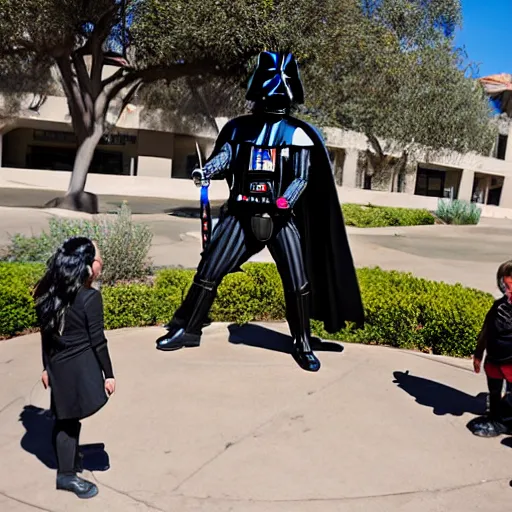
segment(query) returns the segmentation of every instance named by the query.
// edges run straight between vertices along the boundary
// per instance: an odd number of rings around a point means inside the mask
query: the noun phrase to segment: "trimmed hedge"
[[[326,334],[321,323],[313,320],[313,332],[323,338],[352,342],[390,345],[396,347],[418,349],[422,351],[455,356],[467,356],[471,354],[486,313],[494,300],[490,294],[458,285],[450,285],[418,278],[402,272],[363,268],[358,273],[366,316],[366,326],[360,330],[345,329],[335,334]],[[181,302],[192,282],[194,270],[167,269],[158,272],[153,284],[126,284],[102,287],[106,329],[126,327],[157,325],[167,322]],[[229,275],[223,280],[211,312],[212,320],[239,323],[257,320],[282,320],[285,314],[283,292],[279,275],[273,263],[251,263],[243,266],[244,271]],[[0,335],[11,336],[35,327],[31,288],[43,271],[42,265],[0,263]]]
[[[431,225],[435,223],[435,218],[428,210],[377,206],[369,204],[365,205],[351,204],[342,204],[344,218],[346,226],[363,227],[379,227],[402,226]]]
[[[33,305],[33,301],[31,293],[34,286],[44,271],[44,265],[38,264],[6,263],[0,263],[0,336],[7,336],[15,334],[27,329],[33,328],[36,324],[36,317]]]

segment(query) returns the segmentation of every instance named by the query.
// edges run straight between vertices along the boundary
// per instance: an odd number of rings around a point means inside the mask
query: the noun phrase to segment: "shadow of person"
[[[501,442],[501,444],[507,447],[512,448],[512,437],[505,437]]]
[[[249,346],[291,354],[293,340],[291,336],[282,333],[259,325],[251,324],[238,325],[232,324],[228,326],[229,334],[229,342],[235,344],[243,344]],[[345,348],[340,344],[321,340],[320,338],[311,337],[311,347],[313,351],[319,351],[342,352]]]
[[[54,423],[54,417],[51,411],[31,405],[28,405],[23,408],[19,418],[26,431],[21,440],[20,444],[23,449],[37,457],[45,466],[51,469],[57,469],[57,463],[56,458],[52,444],[52,435]],[[105,471],[109,469],[110,465],[108,454],[103,443],[94,443],[92,444],[80,445],[79,450],[83,456],[82,462],[84,469],[91,471]]]
[[[444,384],[420,377],[410,375],[408,371],[404,372],[396,371],[393,374],[395,380],[393,382],[410,395],[415,398],[417,403],[424,406],[432,408],[435,415],[444,415],[449,414],[455,416],[461,416],[465,413],[470,413],[476,415],[481,415],[485,414],[486,408],[486,400],[487,393],[480,393],[476,396],[473,396]]]

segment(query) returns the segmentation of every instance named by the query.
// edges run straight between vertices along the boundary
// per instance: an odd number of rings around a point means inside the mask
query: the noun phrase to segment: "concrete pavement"
[[[479,439],[466,430],[466,423],[484,408],[485,378],[472,374],[469,361],[432,356],[394,349],[346,344],[343,353],[318,352],[323,367],[316,375],[302,371],[287,353],[290,341],[285,323],[232,327],[217,323],[206,329],[202,347],[169,353],[155,351],[154,340],[163,331],[158,328],[125,329],[107,333],[119,389],[101,412],[83,422],[81,444],[104,443],[105,451],[85,459],[85,466],[95,470],[84,475],[97,481],[101,493],[93,500],[82,502],[70,494],[54,491],[54,472],[50,446],[51,419],[44,412],[49,405],[49,395],[38,382],[41,368],[38,334],[0,342],[0,510],[8,512],[87,510],[115,511],[302,512],[397,512],[472,511],[501,512],[508,509],[512,495],[508,483],[512,477],[511,438]],[[107,452],[111,468],[101,472],[97,463]]]
[[[152,197],[123,195],[121,190],[117,195],[102,194],[98,196],[99,213],[104,213],[115,212],[124,201],[128,202],[132,213],[137,214],[161,214],[170,212],[179,209],[199,209],[199,195],[195,186],[192,191],[196,192],[194,196],[186,198],[172,197]],[[44,212],[49,210],[43,208],[44,204],[57,197],[62,196],[62,191],[49,189],[5,188],[0,188],[0,206],[14,208],[34,208]],[[211,201],[213,211],[225,201],[218,199]],[[67,215],[66,210],[63,215]]]
[[[451,283],[459,283],[493,293],[498,293],[495,282],[495,274],[499,264],[512,257],[512,221],[508,220],[485,218],[476,226],[421,226],[390,228],[347,228],[355,265],[361,267],[379,266],[384,269],[407,271],[421,277]],[[161,213],[157,214],[137,214],[133,216],[134,221],[147,224],[154,234],[150,255],[155,266],[179,266],[187,268],[195,268],[199,262],[201,250],[198,219]],[[38,209],[0,207],[0,247],[9,243],[9,235],[14,233],[35,234],[47,229],[48,221],[52,216],[90,218],[90,215],[55,209],[42,210]],[[252,258],[251,261],[272,261],[270,254],[266,249]],[[177,212],[189,213],[188,207],[176,205]]]

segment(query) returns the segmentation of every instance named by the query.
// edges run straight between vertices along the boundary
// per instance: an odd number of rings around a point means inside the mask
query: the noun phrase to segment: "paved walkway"
[[[398,270],[411,272],[418,276],[450,283],[460,283],[496,294],[495,274],[499,264],[512,257],[512,220],[483,219],[478,226],[421,226],[398,228],[347,228],[354,260],[358,267],[380,267],[387,270]],[[149,225],[154,235],[150,256],[156,266],[180,266],[194,269],[199,262],[201,250],[198,219],[160,213],[156,214],[137,214],[133,216],[135,221]],[[10,234],[19,232],[29,235],[47,229],[49,219],[53,216],[87,218],[92,216],[57,209],[39,210],[41,209],[0,207],[0,247],[8,243]],[[254,257],[251,261],[272,261],[270,254],[265,250]],[[189,207],[185,204],[177,203],[174,208],[187,212]]]
[[[54,490],[55,467],[50,448],[51,419],[45,413],[50,397],[40,384],[40,353],[37,333],[0,343],[0,508],[1,512],[64,511],[141,512],[145,511],[214,512],[465,512],[472,511],[501,512],[509,509],[512,496],[508,483],[512,476],[512,438],[479,439],[466,430],[466,423],[484,408],[485,379],[470,372],[470,362],[391,349],[347,344],[342,353],[318,352],[323,366],[316,375],[302,371],[286,353],[291,339],[279,333],[287,331],[284,323],[232,327],[217,323],[206,329],[202,347],[164,354],[155,350],[154,340],[163,331],[159,328],[125,329],[108,333],[119,390],[99,414],[83,422],[82,445],[103,443],[105,451],[87,452],[85,476],[97,480],[101,494],[93,500],[83,502],[68,494]],[[111,468],[106,472],[101,465],[108,453]]]

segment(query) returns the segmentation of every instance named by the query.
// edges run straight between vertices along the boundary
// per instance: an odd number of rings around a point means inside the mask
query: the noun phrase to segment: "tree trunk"
[[[67,193],[66,195],[74,195],[82,193],[84,190],[90,165],[94,156],[94,152],[104,132],[103,123],[102,121],[96,121],[92,133],[80,141],[76,155],[73,169]]]
[[[54,208],[62,208],[94,214],[99,213],[98,203],[98,199],[96,195],[84,191],[90,165],[93,158],[95,149],[101,138],[104,132],[103,124],[103,120],[95,122],[92,133],[84,136],[79,139],[79,144],[69,185],[68,190],[65,196],[56,198],[45,204],[45,207]]]
[[[390,187],[389,191],[394,192],[395,190],[399,192],[398,187],[398,183],[397,181],[401,171],[404,170],[407,164],[408,157],[406,152],[404,151],[400,157],[397,161],[390,165],[390,172],[391,176],[390,183]]]

